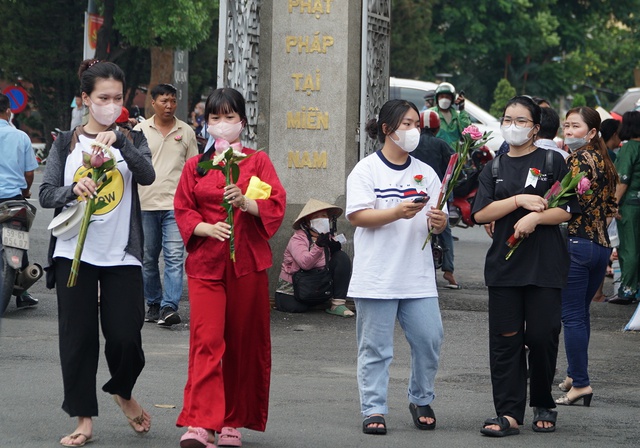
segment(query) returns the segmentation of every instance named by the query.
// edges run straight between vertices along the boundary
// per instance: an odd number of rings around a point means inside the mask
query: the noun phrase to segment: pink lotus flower
[[[475,141],[476,140],[480,140],[478,139],[482,138],[483,134],[475,125],[470,125],[463,130],[462,133],[463,136],[467,134],[468,134],[471,139]]]
[[[591,183],[589,179],[585,177],[583,177],[578,184],[576,188],[576,190],[579,195],[583,195],[586,193],[588,193],[591,188]]]
[[[90,161],[91,167],[96,168],[100,168],[103,164],[105,162],[105,158],[103,153],[101,152],[99,153],[95,153],[91,155]]]
[[[181,141],[182,139],[182,135],[176,135],[174,138],[175,141]]]
[[[230,145],[229,142],[221,138],[216,138],[214,144],[216,151],[217,154],[221,154],[225,152],[229,149]]]

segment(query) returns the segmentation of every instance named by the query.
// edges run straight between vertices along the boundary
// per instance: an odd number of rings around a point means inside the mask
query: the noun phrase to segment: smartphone
[[[413,199],[412,202],[415,203],[423,203],[428,201],[429,200],[429,196],[420,196],[418,197]]]

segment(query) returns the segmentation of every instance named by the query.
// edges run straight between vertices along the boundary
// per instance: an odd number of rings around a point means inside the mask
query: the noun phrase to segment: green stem
[[[233,207],[225,198],[224,202],[226,203],[225,207],[227,211],[227,217],[226,221],[230,227],[230,235],[229,239],[230,249],[230,256],[231,260],[235,263],[235,244],[234,221],[234,212]],[[232,181],[231,164],[227,163],[227,168],[225,172],[226,185],[230,185]]]
[[[447,187],[445,194],[442,199],[441,203],[437,205],[438,209],[442,210],[447,202],[452,193],[463,166],[466,164],[468,156],[468,151],[461,151],[460,157],[457,162],[451,178]],[[423,251],[430,240],[433,234],[433,229],[430,230],[422,246]]]
[[[87,202],[82,220],[75,252],[67,284],[68,289],[76,285],[79,271],[81,255],[83,251],[84,245],[86,239],[88,227],[89,226],[95,202],[95,198],[89,198]]]
[[[522,242],[523,240],[523,238],[522,238],[518,240],[518,241],[510,250],[505,257],[505,260],[509,260],[512,255]]]

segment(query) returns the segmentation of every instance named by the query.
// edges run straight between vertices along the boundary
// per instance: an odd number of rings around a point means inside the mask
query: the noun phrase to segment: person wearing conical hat
[[[333,296],[330,300],[330,307],[325,310],[329,314],[344,317],[353,317],[354,313],[346,306],[346,295],[351,275],[351,261],[348,255],[341,250],[341,243],[334,238],[336,219],[344,212],[340,207],[315,199],[310,199],[293,223],[294,233],[286,247],[276,294],[276,307],[282,311],[299,312],[308,310],[309,306],[295,301],[293,287],[293,274],[301,269],[306,270],[324,267],[327,263],[333,279]]]

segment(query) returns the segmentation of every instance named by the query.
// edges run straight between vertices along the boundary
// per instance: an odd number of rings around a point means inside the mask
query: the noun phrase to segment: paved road
[[[595,397],[590,408],[561,406],[557,432],[553,434],[534,434],[530,428],[530,414],[521,435],[499,440],[487,439],[478,433],[483,419],[493,416],[488,360],[486,293],[482,279],[482,268],[488,240],[482,229],[456,229],[456,275],[464,289],[457,291],[440,289],[445,335],[440,369],[436,380],[437,398],[433,406],[438,418],[437,431],[418,431],[412,424],[406,403],[409,351],[401,332],[397,331],[395,356],[389,389],[388,435],[383,437],[362,435],[355,375],[355,321],[331,316],[319,310],[304,314],[272,313],[273,366],[270,415],[267,431],[263,433],[243,430],[245,447],[299,448],[304,447],[495,447],[636,447],[640,445],[640,389],[637,385],[640,366],[640,334],[620,331],[636,308],[597,303],[592,305],[591,372]],[[16,311],[13,301],[9,306],[0,331],[0,370],[3,381],[0,388],[0,447],[55,447],[59,438],[75,428],[75,423],[61,409],[62,388],[58,357],[55,295],[45,289],[42,280],[32,290],[42,302],[37,309]],[[144,437],[135,435],[119,410],[106,394],[99,393],[100,414],[94,425],[95,447],[177,447],[182,430],[174,426],[181,404],[186,374],[188,343],[188,322],[169,330],[147,323],[143,330],[143,341],[147,362],[134,393],[152,415],[152,431]],[[52,216],[50,210],[38,214],[32,234],[34,260],[44,260],[48,236],[46,226]],[[109,377],[102,357],[98,377],[99,387]],[[562,347],[558,364],[560,371],[567,367]],[[180,311],[186,318],[189,307],[185,297]],[[172,405],[176,408],[161,408],[154,405]]]

